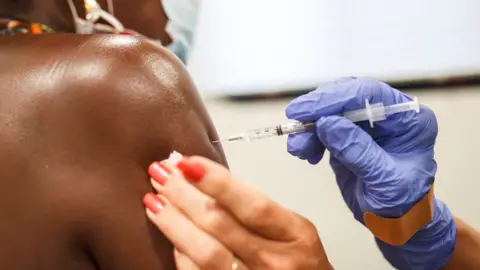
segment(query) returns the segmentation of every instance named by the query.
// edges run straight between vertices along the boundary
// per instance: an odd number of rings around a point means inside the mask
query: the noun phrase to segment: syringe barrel
[[[420,109],[417,97],[414,97],[414,100],[410,102],[395,104],[388,106],[384,106],[382,102],[371,104],[366,99],[365,104],[366,108],[349,112],[345,112],[342,116],[354,122],[366,121],[367,119],[370,123],[371,127],[373,127],[373,123],[378,121],[385,120],[387,116],[392,114],[409,111],[415,111],[418,113]]]
[[[315,126],[315,122],[308,122],[304,123],[300,122],[290,122],[290,123],[278,125],[277,130],[278,128],[278,135],[294,134],[295,133],[304,132],[314,127]]]
[[[353,122],[357,122],[371,120],[374,122],[382,120],[385,120],[385,108],[382,103],[381,103],[370,104],[371,118],[367,109],[361,109],[353,111],[343,113],[342,116],[352,121]]]
[[[414,97],[414,100],[410,102],[401,103],[388,106],[385,107],[385,113],[388,115],[397,113],[402,112],[411,111],[415,111],[418,113],[420,109],[417,97]]]
[[[246,131],[246,138],[244,138],[248,141],[261,139],[275,136],[279,136],[277,129],[277,127],[264,127],[266,128],[262,128],[248,131],[247,133]]]

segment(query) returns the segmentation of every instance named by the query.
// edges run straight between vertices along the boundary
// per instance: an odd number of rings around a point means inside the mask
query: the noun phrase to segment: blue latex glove
[[[365,98],[371,103],[383,102],[385,106],[410,101],[411,98],[386,84],[370,78],[346,78],[321,86],[315,91],[297,98],[288,105],[286,112],[288,118],[300,121],[316,121],[316,131],[290,135],[288,142],[288,152],[315,165],[322,159],[326,148],[330,153],[330,163],[345,201],[357,220],[363,223],[363,212],[371,212],[379,216],[394,218],[402,216],[427,194],[433,184],[437,167],[434,157],[434,147],[438,129],[435,114],[429,109],[422,106],[420,112],[406,112],[387,116],[387,120],[376,122],[371,129],[368,122],[354,123],[347,119],[335,115],[343,112],[365,108]],[[441,201],[434,199],[434,218],[427,226],[418,232],[404,246],[391,246],[377,239],[377,244],[388,261],[398,269],[436,269],[442,266],[451,258],[456,242],[456,227],[451,213]]]

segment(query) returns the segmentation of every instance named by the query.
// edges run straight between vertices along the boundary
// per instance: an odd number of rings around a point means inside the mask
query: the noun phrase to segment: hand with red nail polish
[[[226,168],[212,161],[199,157],[184,157],[174,165],[166,163],[153,163],[148,169],[153,185],[160,195],[147,194],[144,199],[148,217],[172,242],[177,249],[175,256],[179,269],[313,269],[317,270],[332,269],[315,228],[311,222],[276,203],[262,193],[234,178]]]
[[[165,205],[165,202],[159,197],[153,193],[148,193],[144,196],[143,201],[143,202],[147,208],[151,213],[156,214],[162,210]]]
[[[159,162],[155,162],[150,165],[148,172],[152,179],[158,183],[158,184],[163,185],[165,184],[170,174],[171,173],[169,168],[163,163]]]
[[[183,173],[184,177],[191,181],[197,182],[201,180],[204,176],[205,175],[205,171],[204,167],[200,164],[187,158],[182,158],[176,165],[179,170]]]

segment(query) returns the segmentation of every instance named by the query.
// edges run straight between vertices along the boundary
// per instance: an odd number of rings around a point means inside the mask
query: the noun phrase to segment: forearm
[[[450,260],[442,269],[446,270],[455,269],[480,269],[480,232],[457,217],[454,218],[456,224],[457,230],[457,235],[456,246],[452,257]]]

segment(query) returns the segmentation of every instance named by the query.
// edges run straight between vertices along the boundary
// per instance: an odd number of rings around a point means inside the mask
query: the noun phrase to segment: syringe
[[[416,96],[413,101],[404,103],[396,104],[388,106],[384,106],[382,102],[373,104],[370,104],[368,100],[365,100],[365,109],[361,109],[353,111],[345,112],[340,115],[352,121],[352,122],[369,121],[371,127],[374,127],[373,123],[378,121],[385,120],[389,114],[390,115],[402,112],[411,111],[420,112],[420,107]],[[274,126],[251,130],[213,142],[216,143],[241,141],[249,141],[297,133],[304,132],[311,129],[315,126],[315,122],[298,122],[291,122]]]

